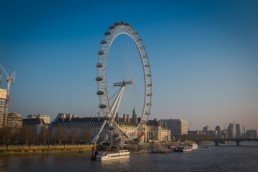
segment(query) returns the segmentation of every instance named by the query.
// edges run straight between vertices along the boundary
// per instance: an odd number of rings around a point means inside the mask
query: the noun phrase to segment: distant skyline
[[[229,0],[209,1],[203,0],[193,1],[187,0],[179,1],[130,1],[126,2],[118,1],[80,1],[76,0],[52,1],[13,0],[0,2],[0,62],[9,73],[16,69],[16,82],[11,87],[11,94],[10,111],[22,113],[23,117],[33,113],[49,114],[53,120],[59,112],[78,114],[82,116],[92,115],[99,103],[96,93],[97,85],[95,79],[97,75],[96,64],[98,60],[97,52],[100,48],[100,42],[104,37],[104,33],[112,23],[119,21],[125,21],[134,26],[142,38],[151,64],[153,87],[153,98],[150,119],[172,119],[179,118],[189,121],[191,130],[202,129],[206,124],[212,129],[219,124],[223,129],[227,124],[235,121],[248,129],[258,129],[258,5],[258,1],[233,1]],[[108,62],[112,68],[110,79],[116,80],[115,76],[121,73],[132,72],[132,77],[142,77],[138,62],[132,63],[136,68],[124,66],[127,71],[117,72],[113,70],[116,65],[122,68],[123,58],[119,58],[119,45],[128,40],[119,38],[112,48]],[[137,90],[141,93],[141,88],[134,88],[130,91]],[[6,87],[5,78],[3,76],[3,87]],[[130,56],[137,53],[130,52]],[[140,106],[136,102],[133,106]],[[127,113],[132,114],[132,110]],[[138,109],[137,114],[141,113]]]

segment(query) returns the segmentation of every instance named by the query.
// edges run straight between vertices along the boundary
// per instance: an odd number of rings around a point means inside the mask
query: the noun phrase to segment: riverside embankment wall
[[[71,152],[88,152],[90,153],[93,147],[95,150],[95,145],[41,145],[19,146],[15,146],[11,145],[13,146],[0,146],[0,154],[4,154],[21,153],[52,153]]]

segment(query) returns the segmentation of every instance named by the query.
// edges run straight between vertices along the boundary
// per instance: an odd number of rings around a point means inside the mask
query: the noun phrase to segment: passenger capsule
[[[152,96],[152,93],[148,93],[147,96]]]
[[[137,40],[139,42],[143,40],[140,38]]]
[[[125,23],[125,26],[129,26],[129,23]]]
[[[101,68],[102,66],[102,64],[101,63],[97,63],[96,66],[96,67]]]
[[[145,76],[150,77],[151,77],[151,74],[148,74]]]
[[[98,53],[98,55],[103,55],[104,53],[101,49]]]
[[[152,104],[150,103],[146,103],[147,106],[150,106]]]
[[[97,95],[104,95],[104,92],[100,90],[98,92],[97,90]]]
[[[116,27],[113,25],[108,28],[111,30],[115,28]]]
[[[102,44],[106,44],[108,42],[106,40],[102,40],[101,43]]]
[[[150,67],[150,65],[148,64],[143,65],[146,67]]]
[[[141,58],[147,58],[147,56],[145,55]]]
[[[108,30],[107,32],[105,32],[106,37],[107,36],[111,34]]]
[[[106,108],[106,105],[105,104],[101,104],[100,103],[99,108],[104,109],[102,108]]]
[[[104,79],[101,77],[96,77],[96,81],[102,81]]]
[[[148,84],[147,87],[153,86],[152,85],[152,84]]]

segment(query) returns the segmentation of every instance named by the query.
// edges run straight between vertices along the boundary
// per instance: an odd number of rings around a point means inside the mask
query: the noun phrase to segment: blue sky
[[[219,124],[223,129],[227,123],[236,121],[249,129],[258,128],[258,10],[258,1],[211,1],[123,1],[27,1],[10,1],[0,1],[0,62],[10,74],[15,68],[17,72],[17,81],[11,88],[11,97],[10,110],[22,113],[24,117],[31,113],[45,113],[51,115],[52,121],[59,112],[79,114],[86,116],[92,115],[98,105],[98,99],[96,95],[97,85],[95,79],[97,72],[95,65],[98,59],[97,52],[100,48],[100,42],[104,37],[103,33],[116,21],[126,21],[133,25],[142,38],[148,54],[151,66],[153,85],[153,102],[151,119],[180,118],[190,121],[190,129],[200,129],[207,124],[212,128]],[[121,61],[115,60],[119,53],[118,43],[123,45],[123,39],[114,42],[109,59],[110,66],[121,66]],[[131,70],[134,76],[140,76],[141,70],[135,61],[135,70]],[[109,80],[116,75],[112,68]],[[141,92],[141,88],[136,88],[136,92]]]

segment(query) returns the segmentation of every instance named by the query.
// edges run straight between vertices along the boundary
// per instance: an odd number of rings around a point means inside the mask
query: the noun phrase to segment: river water
[[[199,147],[199,149],[195,151],[183,153],[156,154],[146,153],[132,153],[130,159],[126,160],[120,160],[104,162],[92,161],[90,159],[90,155],[85,153],[70,153],[48,154],[0,155],[0,171],[3,172],[38,172],[59,171],[63,172],[90,171],[100,171],[104,172],[108,171],[117,172],[121,171],[128,172],[157,172],[161,171],[184,172],[208,172],[206,171],[215,172],[236,172],[240,171],[247,172],[258,172],[258,142],[248,142],[244,143],[240,142],[240,146],[236,146],[235,144],[214,146],[210,145],[206,148]]]

